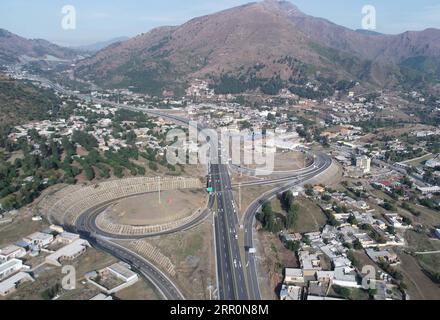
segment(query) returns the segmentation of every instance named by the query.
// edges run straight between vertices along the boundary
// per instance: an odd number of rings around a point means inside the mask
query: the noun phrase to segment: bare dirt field
[[[198,226],[186,231],[171,235],[162,236],[148,240],[152,245],[159,249],[161,253],[168,257],[176,267],[176,282],[184,294],[187,299],[192,299],[201,300],[210,298],[208,286],[215,286],[216,282],[215,263],[212,232],[212,220],[210,219]]]
[[[297,170],[305,167],[307,164],[304,154],[300,152],[296,151],[290,151],[286,152],[279,152],[275,153],[274,164],[274,171],[282,171]],[[262,169],[265,166],[256,165],[258,164],[248,165],[249,168],[254,169],[258,168]]]
[[[173,190],[171,191],[164,191],[160,193],[160,203],[159,200],[159,193],[151,193],[144,195],[129,198],[116,203],[106,211],[107,217],[111,220],[118,223],[128,225],[149,225],[162,224],[186,217],[192,214],[197,210],[206,206],[206,193],[200,190]]]

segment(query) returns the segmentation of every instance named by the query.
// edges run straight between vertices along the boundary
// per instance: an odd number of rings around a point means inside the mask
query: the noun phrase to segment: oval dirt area
[[[197,210],[206,206],[206,194],[200,190],[173,190],[171,191],[164,191],[160,193],[160,202],[158,192],[151,193],[144,195],[129,198],[117,202],[107,209],[105,213],[107,219],[114,223],[125,225],[138,226],[143,226],[163,224],[181,219],[191,215]]]

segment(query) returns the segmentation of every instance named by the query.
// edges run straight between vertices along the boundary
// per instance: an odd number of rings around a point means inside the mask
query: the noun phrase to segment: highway
[[[256,213],[264,202],[287,190],[316,176],[328,169],[331,164],[331,158],[324,154],[318,154],[313,165],[301,170],[290,176],[276,179],[250,182],[245,185],[284,184],[283,186],[278,187],[256,199],[246,211],[244,218],[245,236],[245,257],[246,265],[243,267],[238,239],[237,228],[239,224],[236,205],[234,200],[229,172],[227,162],[221,161],[223,153],[221,141],[217,151],[212,142],[210,150],[210,162],[208,168],[208,181],[213,190],[210,196],[208,210],[202,216],[207,217],[212,210],[216,210],[214,217],[214,227],[218,291],[220,300],[261,300],[254,257],[247,249],[253,247],[253,230]],[[108,234],[100,230],[96,225],[96,217],[108,204],[102,204],[83,213],[76,222],[76,230],[95,245],[122,260],[127,262],[135,268],[156,287],[165,299],[178,300],[185,298],[174,282],[152,264],[142,257],[111,240],[118,239],[128,240],[132,238],[119,235]],[[154,116],[159,116],[178,123],[190,124],[188,119],[164,113],[160,111],[118,104],[113,102],[99,99],[91,99],[95,102],[109,104],[116,107],[145,113]],[[64,94],[74,94],[83,99],[89,99],[91,97],[73,93],[44,79],[45,84]],[[197,220],[179,229],[166,232],[168,233],[182,231],[201,221]],[[200,130],[205,128],[198,124],[196,129]]]

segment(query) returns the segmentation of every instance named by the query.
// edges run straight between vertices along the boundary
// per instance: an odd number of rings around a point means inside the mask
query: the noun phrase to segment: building
[[[31,246],[35,246],[41,249],[42,248],[50,244],[54,239],[53,235],[45,233],[40,232],[36,232],[22,239],[26,242],[31,244]]]
[[[0,294],[1,296],[5,296],[14,292],[19,284],[20,284],[27,281],[34,281],[34,279],[27,273],[23,272],[19,272],[13,276],[1,282],[0,283]]]
[[[425,166],[431,168],[436,168],[440,167],[440,162],[438,158],[434,158],[436,159],[431,159],[427,161],[426,160]]]
[[[316,274],[316,280],[320,283],[327,283],[325,284],[331,283],[334,278],[335,271],[317,271]]]
[[[17,259],[12,259],[2,264],[0,264],[0,280],[2,280],[21,270],[23,267],[22,261]]]
[[[58,233],[63,233],[64,231],[63,227],[56,225],[51,225],[49,228],[54,231]]]
[[[371,159],[366,156],[361,156],[356,158],[356,168],[360,170],[365,174],[372,172],[371,171]]]
[[[27,251],[23,248],[15,245],[9,245],[0,249],[0,263],[3,263],[9,260],[16,258],[21,258],[25,256]]]
[[[118,262],[106,268],[106,269],[117,277],[125,282],[137,281],[138,279],[138,275],[129,268],[131,267],[123,262]]]
[[[424,194],[435,193],[440,193],[440,186],[434,186],[424,187],[416,185],[416,189],[422,193]]]
[[[403,219],[399,214],[395,213],[388,213],[390,214],[385,214],[385,217],[388,222],[392,227],[400,229],[405,229],[410,227],[410,225],[406,225],[403,220]]]
[[[360,288],[361,287],[358,283],[357,279],[357,275],[355,271],[351,268],[347,267],[338,267],[340,268],[335,268],[334,273],[333,285],[338,285],[344,287],[356,288]]]
[[[321,270],[321,262],[318,254],[316,253],[311,253],[308,251],[299,251],[298,254],[300,262],[301,267],[303,271],[303,275],[304,279],[309,281],[315,279],[316,272]]]
[[[95,296],[88,300],[98,300],[105,301],[109,300],[109,301],[113,300],[112,296],[101,293],[99,293],[99,294]]]
[[[302,287],[294,286],[290,286],[283,284],[280,293],[280,300],[293,300],[298,301],[296,300],[301,300],[302,296],[302,291],[303,291]]]
[[[300,284],[304,284],[305,280],[304,282],[303,270],[301,269],[289,268],[285,268],[285,274],[284,283],[289,285]]]
[[[72,261],[85,252],[90,245],[88,241],[81,239],[79,239],[63,247],[57,251],[46,257],[46,262],[53,265],[57,266],[61,266],[61,261]]]
[[[376,263],[381,261],[386,262],[392,264],[399,262],[398,256],[394,253],[387,251],[389,250],[377,251],[373,249],[366,249],[366,254]]]
[[[67,244],[69,244],[79,239],[81,239],[80,238],[79,234],[72,233],[66,232],[61,232],[56,238],[56,242]]]

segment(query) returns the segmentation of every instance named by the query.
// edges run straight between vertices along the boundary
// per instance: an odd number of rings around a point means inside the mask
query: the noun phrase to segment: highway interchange
[[[208,168],[208,183],[213,189],[209,197],[208,207],[199,219],[177,229],[165,232],[170,233],[186,230],[201,222],[214,212],[214,231],[217,273],[218,299],[223,300],[261,300],[254,254],[250,253],[249,248],[254,248],[253,233],[256,214],[264,202],[273,198],[278,194],[302,184],[326,171],[331,165],[332,161],[330,157],[323,153],[318,153],[314,158],[314,163],[309,167],[292,172],[290,176],[244,183],[243,186],[268,185],[277,185],[274,189],[264,194],[254,201],[247,209],[244,216],[245,246],[245,265],[243,265],[237,231],[239,224],[236,205],[234,199],[229,169],[228,161],[217,161],[222,158],[223,152],[221,142],[217,149],[211,144],[210,162]],[[130,264],[155,286],[164,299],[175,300],[185,299],[184,295],[173,281],[151,263],[136,253],[117,243],[113,240],[133,240],[133,237],[109,234],[99,229],[96,224],[96,217],[110,204],[102,204],[81,214],[76,223],[75,227],[78,232],[95,246]],[[157,110],[146,109],[124,105],[119,105],[113,102],[99,99],[92,99],[96,102],[109,104],[121,108],[144,112],[153,116],[160,116],[175,122],[190,125],[189,120]],[[74,93],[54,84],[46,79],[36,79],[59,92],[70,95]],[[140,235],[134,239],[144,238],[152,235]],[[90,99],[90,97],[76,94],[79,98]],[[197,124],[198,131],[204,128]],[[211,152],[216,149],[216,153]]]

